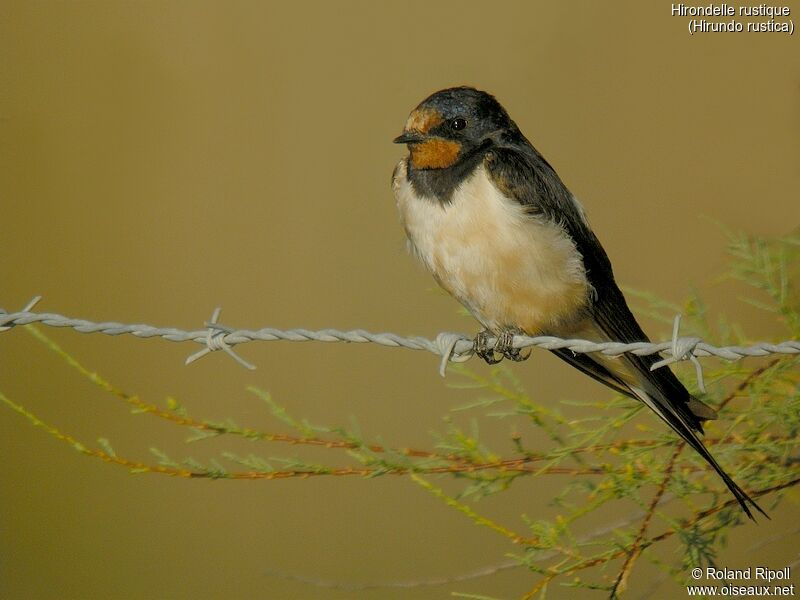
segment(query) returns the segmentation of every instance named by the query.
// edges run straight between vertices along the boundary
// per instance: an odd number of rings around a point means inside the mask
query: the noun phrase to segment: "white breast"
[[[532,334],[544,331],[554,331],[573,320],[587,299],[588,286],[582,260],[573,243],[561,227],[551,222],[538,219],[526,213],[524,207],[503,195],[491,182],[482,165],[454,192],[451,203],[444,203],[417,195],[406,176],[406,160],[398,165],[393,183],[398,209],[412,249],[443,287],[464,304],[485,327],[496,331],[507,328],[516,328]]]

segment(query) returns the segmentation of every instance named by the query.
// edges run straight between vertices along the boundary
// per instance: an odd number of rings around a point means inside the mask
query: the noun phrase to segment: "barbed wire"
[[[0,333],[16,326],[35,323],[53,327],[68,328],[81,333],[99,333],[112,336],[129,334],[141,338],[159,338],[175,342],[193,341],[204,346],[185,360],[188,364],[212,352],[222,350],[247,369],[256,369],[253,365],[234,352],[233,347],[247,342],[268,341],[373,343],[389,347],[401,347],[414,350],[425,350],[441,357],[440,374],[444,376],[447,362],[463,362],[475,355],[475,339],[465,334],[448,332],[439,333],[434,339],[416,336],[409,337],[387,332],[376,333],[360,329],[349,330],[327,329],[320,330],[263,328],[255,330],[233,328],[218,323],[221,308],[215,309],[210,320],[204,323],[204,329],[192,330],[113,322],[97,322],[64,316],[56,313],[36,312],[32,310],[42,297],[37,295],[19,312],[7,312],[0,307]],[[672,340],[658,343],[646,342],[625,343],[617,342],[596,342],[579,339],[566,339],[553,336],[536,336],[514,335],[512,346],[519,349],[534,347],[550,350],[567,349],[575,353],[600,353],[607,356],[616,357],[626,353],[642,356],[665,353],[670,355],[652,364],[652,370],[680,361],[690,360],[695,364],[700,389],[704,389],[701,366],[698,358],[712,356],[731,361],[774,354],[800,354],[800,340],[790,340],[775,344],[766,342],[747,346],[713,346],[696,337],[679,337],[680,314],[674,320]],[[496,341],[496,337],[485,340],[490,348]]]

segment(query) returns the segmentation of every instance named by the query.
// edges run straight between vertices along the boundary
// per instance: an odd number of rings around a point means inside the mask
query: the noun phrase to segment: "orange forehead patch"
[[[439,124],[444,120],[441,114],[437,110],[428,108],[414,110],[410,115],[405,126],[405,131],[416,131],[422,133],[428,133],[434,127]]]
[[[423,143],[415,144],[410,147],[411,161],[412,167],[416,169],[437,169],[450,167],[455,163],[461,150],[461,145],[457,142],[438,138],[434,138]]]

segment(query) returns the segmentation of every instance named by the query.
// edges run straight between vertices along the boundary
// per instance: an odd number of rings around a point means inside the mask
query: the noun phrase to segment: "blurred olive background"
[[[363,328],[432,336],[441,330],[476,331],[406,252],[389,185],[390,173],[406,149],[391,144],[412,108],[427,94],[450,85],[471,84],[493,92],[584,204],[622,283],[680,302],[696,287],[707,297],[712,318],[724,313],[740,321],[753,339],[771,339],[783,333],[768,315],[738,303],[734,286],[712,281],[727,264],[724,236],[712,220],[752,234],[781,235],[797,227],[800,144],[800,53],[796,36],[763,33],[687,35],[686,18],[669,16],[671,3],[463,2],[5,2],[0,3],[0,252],[0,305],[12,311],[42,293],[40,310],[93,319],[197,328],[221,305],[223,323],[241,327]],[[277,481],[191,481],[139,475],[81,456],[5,409],[1,409],[0,596],[7,599],[444,598],[453,590],[516,599],[532,586],[533,576],[521,569],[437,587],[351,591],[316,587],[270,575],[275,572],[351,584],[452,578],[502,561],[517,549],[492,531],[476,527],[406,478],[324,478]],[[378,347],[311,344],[250,344],[238,350],[259,369],[250,373],[219,352],[185,368],[183,359],[197,348],[163,341],[91,336],[48,329],[48,334],[115,385],[154,403],[174,395],[198,416],[285,431],[245,387],[256,384],[295,414],[316,423],[348,426],[354,416],[364,436],[393,445],[431,447],[445,415],[477,394],[447,387],[432,355]],[[186,447],[185,432],[151,417],[130,415],[126,406],[98,390],[20,329],[0,334],[0,391],[87,443],[106,436],[119,454],[151,460],[148,447],[205,459],[225,450],[273,456],[301,455],[301,449],[221,441]],[[797,503],[788,500],[765,522],[734,530],[718,565],[785,567],[797,558],[798,533],[769,542],[797,525]],[[528,363],[512,366],[536,396],[551,401],[608,397],[608,391],[540,351]],[[479,502],[478,509],[522,531],[520,515],[553,516],[550,501],[564,480],[520,481],[509,492]],[[686,592],[642,559],[633,574],[630,597],[679,598]],[[506,449],[510,424],[485,423],[486,435]],[[553,598],[603,596],[554,587]],[[644,320],[652,336],[664,339],[669,328]],[[336,462],[338,456],[324,452],[313,459]]]

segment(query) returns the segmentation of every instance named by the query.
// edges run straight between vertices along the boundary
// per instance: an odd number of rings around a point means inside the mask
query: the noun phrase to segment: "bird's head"
[[[411,157],[411,166],[416,169],[441,169],[450,167],[475,150],[490,144],[498,135],[516,128],[506,112],[492,95],[469,87],[457,87],[438,91],[424,100],[411,112],[402,134],[394,139],[394,143],[403,143],[408,145]]]

